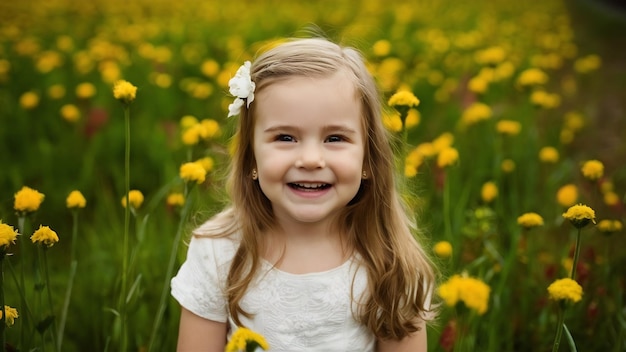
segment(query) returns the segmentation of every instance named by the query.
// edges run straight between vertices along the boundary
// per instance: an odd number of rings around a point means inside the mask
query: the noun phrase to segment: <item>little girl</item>
[[[172,282],[172,294],[182,306],[178,345],[178,351],[223,351],[230,336],[239,327],[245,327],[263,335],[273,351],[426,351],[426,321],[430,319],[430,293],[435,280],[431,262],[413,235],[414,223],[402,203],[394,182],[394,158],[386,132],[381,122],[381,105],[378,90],[359,53],[355,49],[341,47],[324,39],[293,39],[262,53],[252,64],[246,62],[230,82],[230,91],[236,98],[229,108],[229,115],[239,115],[235,150],[228,184],[233,204],[196,229],[190,241],[187,258]]]

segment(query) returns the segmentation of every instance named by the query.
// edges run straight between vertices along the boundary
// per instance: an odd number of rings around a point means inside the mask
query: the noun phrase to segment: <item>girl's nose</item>
[[[318,168],[325,168],[325,163],[323,153],[322,146],[314,143],[310,143],[302,146],[301,151],[296,161],[295,166],[299,168],[313,169]]]

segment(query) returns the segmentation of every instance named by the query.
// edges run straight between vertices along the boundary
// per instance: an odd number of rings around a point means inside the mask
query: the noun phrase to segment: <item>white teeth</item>
[[[298,183],[294,183],[294,185],[295,185],[302,188],[314,189],[323,187],[326,184],[322,183],[314,183],[308,184]]]

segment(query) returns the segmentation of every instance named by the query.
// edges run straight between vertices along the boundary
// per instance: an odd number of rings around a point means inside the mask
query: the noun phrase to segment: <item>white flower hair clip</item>
[[[228,106],[229,112],[228,117],[234,116],[240,114],[241,108],[244,104],[244,100],[248,109],[254,98],[255,84],[251,79],[250,71],[251,63],[250,61],[245,61],[243,65],[239,68],[234,77],[229,80],[229,93],[235,97],[233,103]]]

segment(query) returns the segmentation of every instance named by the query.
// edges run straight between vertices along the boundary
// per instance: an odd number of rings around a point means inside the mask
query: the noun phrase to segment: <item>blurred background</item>
[[[37,249],[27,239],[9,247],[4,270],[5,304],[19,309],[21,294],[35,301],[6,332],[7,345],[21,349],[54,347],[49,316],[60,326],[70,274],[70,250],[77,247],[77,267],[62,340],[62,351],[118,350],[120,327],[115,312],[120,294],[124,216],[124,110],[112,94],[113,83],[123,78],[139,88],[130,109],[130,186],[146,197],[131,219],[132,288],[128,303],[128,350],[171,351],[177,338],[179,309],[174,299],[167,300],[160,326],[153,328],[167,274],[167,264],[173,248],[176,269],[185,258],[185,243],[176,248],[181,206],[168,196],[185,191],[177,172],[184,161],[203,160],[209,177],[190,194],[191,216],[183,219],[183,240],[193,227],[222,207],[225,201],[223,185],[234,121],[226,119],[229,96],[227,83],[241,63],[281,38],[321,33],[335,41],[362,50],[386,100],[398,90],[410,90],[422,101],[404,127],[393,110],[385,107],[385,124],[399,137],[405,128],[414,158],[399,157],[408,167],[401,170],[423,231],[423,243],[440,267],[442,283],[455,274],[476,277],[490,287],[488,311],[478,315],[465,307],[443,305],[440,319],[429,328],[429,351],[473,350],[500,351],[551,350],[560,309],[547,295],[546,286],[569,273],[576,231],[561,215],[572,205],[582,203],[594,208],[597,218],[624,223],[626,187],[626,50],[626,9],[622,1],[550,0],[539,2],[486,1],[462,2],[427,0],[401,1],[299,1],[29,0],[0,3],[0,220],[17,228],[18,218],[13,207],[15,193],[26,185],[46,195],[41,207],[27,218],[24,238],[43,223],[58,232],[60,242],[48,250],[49,286],[42,289]],[[577,280],[584,289],[583,299],[565,310],[565,322],[580,351],[626,351],[625,264],[624,230],[606,231],[591,225],[583,230]],[[64,200],[72,190],[80,190],[88,202],[78,215],[78,236],[72,241],[73,217]],[[527,231],[516,219],[528,211],[542,215],[544,225]],[[457,149],[459,158],[452,166],[436,164],[442,146]],[[601,176],[590,179],[580,169],[590,159],[603,163]],[[432,250],[440,242],[450,243],[450,254]],[[26,286],[20,287],[17,273],[26,271]],[[484,194],[487,182],[495,185],[496,193]],[[44,294],[45,288],[51,290],[51,308]]]

